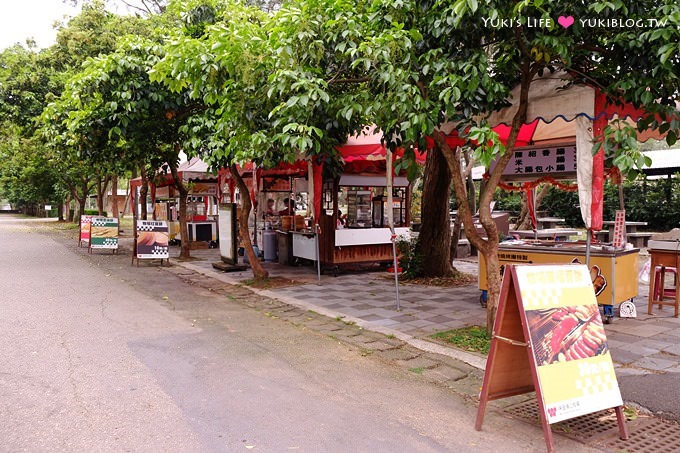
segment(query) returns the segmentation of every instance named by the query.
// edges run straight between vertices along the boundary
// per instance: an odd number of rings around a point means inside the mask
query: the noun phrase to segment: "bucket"
[[[263,240],[264,258],[265,262],[272,262],[276,260],[277,254],[277,233],[272,230],[265,230],[263,233]]]
[[[260,255],[259,254],[259,250],[258,246],[254,245],[253,244],[253,249],[255,253],[256,256]],[[244,256],[243,254],[244,262],[244,263],[249,264],[249,261],[247,253],[246,254],[244,250]]]

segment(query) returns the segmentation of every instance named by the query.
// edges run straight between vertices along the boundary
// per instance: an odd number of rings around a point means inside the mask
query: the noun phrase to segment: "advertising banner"
[[[80,220],[80,244],[84,243],[89,246],[90,239],[91,221],[94,216],[90,215],[81,215]]]
[[[140,259],[169,259],[168,232],[168,225],[166,221],[137,220],[137,244],[136,257]]]
[[[90,240],[90,248],[95,249],[118,249],[118,218],[93,217],[91,221]]]
[[[547,420],[550,424],[578,416],[622,405],[622,401],[589,271],[584,265],[553,265],[549,266],[516,266],[517,285],[525,314],[544,407],[547,413]]]

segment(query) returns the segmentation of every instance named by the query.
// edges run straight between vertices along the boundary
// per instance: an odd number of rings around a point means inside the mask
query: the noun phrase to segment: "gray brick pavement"
[[[366,329],[396,334],[401,338],[427,339],[434,332],[472,325],[485,325],[486,314],[479,304],[479,291],[476,285],[451,288],[429,287],[406,284],[400,286],[401,310],[397,311],[393,276],[383,272],[357,272],[336,276],[322,275],[318,282],[314,268],[282,266],[274,263],[263,263],[271,275],[295,280],[298,285],[261,292],[285,302],[315,310],[330,316],[342,316],[349,321],[357,322]],[[648,284],[640,283],[638,296],[634,300],[638,316],[630,319],[616,318],[612,324],[606,326],[612,356],[620,372],[628,373],[670,371],[680,370],[680,320],[672,317],[672,310],[667,307],[660,311],[655,306],[653,315],[647,315]],[[200,260],[181,264],[227,283],[235,284],[252,277],[251,272],[221,273],[212,269],[212,262],[220,260],[218,250],[196,250],[191,253]],[[461,271],[477,275],[477,264],[472,261],[455,261],[455,266]],[[644,255],[640,255],[640,267],[649,259]]]

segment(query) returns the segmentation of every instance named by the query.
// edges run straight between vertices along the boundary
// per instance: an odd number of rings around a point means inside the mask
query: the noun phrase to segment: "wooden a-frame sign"
[[[544,435],[548,452],[555,451],[550,424],[610,408],[615,408],[620,438],[628,439],[621,397],[588,269],[583,265],[566,265],[506,265],[495,324],[482,387],[475,428],[481,430],[486,407],[488,401],[535,391]]]

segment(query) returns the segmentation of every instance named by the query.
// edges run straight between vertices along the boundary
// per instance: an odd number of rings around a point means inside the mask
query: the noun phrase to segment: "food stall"
[[[319,225],[318,241],[319,259],[323,268],[337,273],[342,265],[383,262],[387,263],[393,260],[391,233],[387,225],[387,206],[385,149],[380,141],[381,135],[368,128],[363,134],[349,138],[347,143],[338,148],[344,163],[343,170],[338,177],[324,176],[323,165],[314,163],[310,167],[306,161],[298,161],[291,164],[283,163],[272,169],[254,169],[251,164],[244,165],[240,172],[246,183],[257,206],[256,212],[257,242],[266,246],[267,241],[265,236],[270,229],[277,232],[278,261],[283,264],[294,264],[302,259],[317,262],[317,237],[313,225]],[[410,223],[410,186],[406,177],[397,175],[394,179],[393,197],[394,201],[393,210],[397,235],[408,234]],[[274,199],[277,207],[282,205],[281,200],[284,196],[298,201],[312,199],[311,203],[299,203],[295,217],[284,216],[269,218],[263,212],[269,199]],[[235,199],[235,186],[228,174],[228,169],[220,173],[220,187],[224,193],[231,192],[230,198]],[[417,153],[418,162],[424,162],[424,154]]]
[[[383,175],[358,174],[343,174],[338,180],[329,180],[324,183],[320,224],[321,229],[320,240],[320,255],[323,266],[337,273],[341,265],[365,263],[391,263],[393,259],[391,232],[387,224],[386,199],[386,179]],[[396,236],[405,236],[410,234],[410,185],[406,177],[398,176],[394,178],[392,194],[393,198],[393,214]]]
[[[605,306],[614,306],[624,301],[633,299],[638,293],[637,273],[639,249],[624,249],[618,250],[606,245],[592,245],[590,252],[589,268],[598,304]],[[507,264],[544,264],[551,263],[562,264],[575,263],[586,264],[586,245],[582,242],[526,241],[515,241],[500,243],[498,252],[501,269]],[[479,289],[483,291],[487,290],[487,283],[486,264],[484,256],[480,253],[479,262]],[[606,315],[605,322],[610,321],[611,315]]]
[[[617,247],[592,241],[594,233],[602,229],[603,184],[606,176],[603,151],[592,154],[593,144],[602,134],[608,122],[615,117],[634,122],[645,113],[624,102],[608,102],[605,94],[593,86],[567,83],[572,77],[566,72],[559,73],[538,75],[531,83],[526,123],[520,133],[525,135],[503,172],[500,187],[506,190],[521,190],[526,192],[534,230],[537,222],[533,205],[534,190],[538,184],[549,183],[561,189],[578,191],[579,205],[586,230],[586,241],[564,242],[530,240],[505,242],[499,246],[500,265],[512,263],[562,263],[579,262],[589,265],[598,302],[602,305],[605,320],[612,320],[614,304],[633,298],[637,295],[638,248]],[[512,90],[507,106],[490,114],[487,119],[494,130],[505,127],[508,131],[519,106],[520,86]],[[480,255],[480,275],[479,284],[482,294],[480,301],[485,301],[487,285],[486,264]],[[646,135],[637,137],[643,141],[651,136]]]
[[[187,199],[187,215],[188,241],[195,246],[206,246],[218,240],[218,193],[217,178],[208,173],[208,165],[196,157],[179,165],[178,174],[189,191]],[[170,241],[181,241],[179,218],[179,195],[173,183],[172,174],[161,174],[156,177],[154,181],[150,183],[150,198],[153,220],[166,220],[168,224],[168,236]],[[140,203],[138,191],[141,185],[141,177],[131,180],[131,188],[136,200]]]

